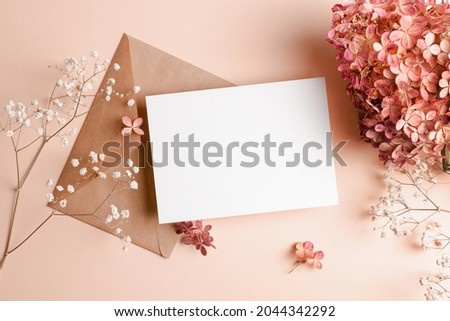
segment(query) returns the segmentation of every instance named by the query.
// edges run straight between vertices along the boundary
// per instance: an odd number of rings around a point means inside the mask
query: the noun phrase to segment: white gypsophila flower
[[[57,120],[59,125],[63,125],[66,124],[67,120],[63,117],[58,117]]]
[[[107,177],[106,173],[102,172],[98,172],[99,178],[102,179],[106,179]]]
[[[36,99],[32,101],[31,104],[31,105],[35,106],[39,105],[38,99],[37,101]]]
[[[450,242],[450,238],[446,237],[446,235],[441,231],[439,223],[433,223],[435,224],[431,224],[427,225],[425,232],[423,233],[421,241],[422,241],[422,247],[427,250],[432,249],[442,249],[447,246]]]
[[[134,166],[132,169],[135,174],[138,174],[140,169],[138,168],[140,167]]]
[[[116,84],[116,80],[113,78],[109,78],[107,81],[107,85],[112,86]]]
[[[128,167],[132,167],[133,165],[133,161],[131,159],[127,159],[127,161],[126,162]]]
[[[115,229],[115,233],[118,235],[120,235],[122,233],[122,229],[118,227]]]
[[[141,91],[141,87],[137,85],[136,84],[133,88],[133,92],[135,93],[139,93]]]
[[[92,85],[94,84],[90,81],[86,83],[83,88],[84,90],[88,91],[92,90],[94,85]]]
[[[113,66],[113,68],[115,71],[119,71],[121,68],[119,64],[118,63],[114,63]]]
[[[69,141],[67,141],[69,140],[65,137],[61,139],[61,145],[62,147],[66,147],[67,146]]]
[[[101,153],[99,155],[98,153],[98,158],[102,161],[106,160],[105,159],[105,154]]]
[[[130,107],[134,106],[135,104],[135,100],[133,99],[129,99],[127,103],[127,106]]]
[[[132,177],[132,175],[131,171],[127,169],[128,170],[125,170],[126,175],[130,178]]]
[[[7,130],[6,132],[6,136],[8,137],[12,137],[14,134],[15,133],[11,130]]]
[[[99,54],[96,50],[92,50],[90,53],[90,56],[94,58],[98,58]]]
[[[110,97],[109,95],[105,97],[105,100],[109,102],[111,99],[111,95]]]
[[[100,169],[98,168],[100,167],[95,166],[91,168],[93,169],[92,170],[97,173],[98,173]]]
[[[444,253],[441,257],[436,260],[436,265],[443,267],[441,268],[446,268],[450,269],[450,258],[448,254]]]
[[[23,122],[26,127],[30,127],[31,125],[31,119],[28,118],[23,121],[25,122]]]
[[[127,209],[125,209],[120,212],[122,213],[120,213],[123,219],[126,219],[130,217],[130,211]]]
[[[115,205],[111,204],[110,206],[111,210],[111,214],[115,220],[118,220],[120,218],[120,214],[118,209]]]
[[[49,202],[49,203],[53,201],[54,199],[54,195],[51,193],[49,193],[45,196],[47,196],[47,202]]]
[[[127,243],[131,243],[132,240],[130,236],[125,236],[124,238],[124,242]]]
[[[117,171],[115,171],[114,173],[113,171],[112,177],[116,179],[121,177],[121,172]]]
[[[46,186],[49,187],[53,185],[53,180],[52,179],[48,179],[46,183]]]
[[[64,199],[60,201],[59,204],[62,208],[65,208],[67,205],[67,201],[68,200]]]
[[[73,193],[75,191],[74,186],[69,184],[67,187],[67,191],[70,193]]]
[[[113,90],[112,86],[107,86],[106,89],[106,95],[110,96],[112,94]]]
[[[80,162],[79,164],[79,160],[74,158],[75,159],[71,159],[71,164],[74,168],[79,166]]]
[[[106,224],[108,224],[112,222],[113,218],[114,217],[110,214],[108,215],[107,216],[105,220]]]
[[[96,152],[92,151],[90,151],[88,158],[89,156],[89,162],[93,163],[97,163],[98,161],[98,154]]]
[[[57,108],[61,109],[64,105],[64,103],[58,99],[55,99],[53,102],[53,103]]]
[[[71,136],[75,134],[76,134],[77,130],[77,128],[75,127],[71,127],[67,133],[67,135]]]
[[[58,186],[57,184],[56,189],[60,192],[64,191],[64,190],[63,186],[59,185]]]
[[[56,115],[56,114],[53,110],[49,109],[46,109],[45,112],[46,118],[48,122],[54,121],[53,120]]]
[[[122,249],[123,253],[124,253],[128,252],[129,248],[127,246],[123,246]]]
[[[43,118],[43,113],[42,112],[39,112],[35,113],[35,119],[38,120],[42,118]]]
[[[83,176],[87,173],[87,169],[84,167],[80,169],[79,173],[82,177]]]
[[[132,189],[138,189],[138,183],[134,180],[133,180],[129,183],[129,187]]]
[[[37,128],[37,131],[39,136],[43,136],[44,132],[44,130],[41,126],[40,128]]]

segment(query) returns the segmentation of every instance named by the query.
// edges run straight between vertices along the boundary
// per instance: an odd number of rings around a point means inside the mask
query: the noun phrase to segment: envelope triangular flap
[[[122,93],[129,92],[134,85],[139,85],[142,90],[135,97],[137,104],[132,107],[127,107],[122,100],[113,98],[108,102],[100,90],[91,107],[57,184],[64,186],[80,181],[79,167],[72,167],[71,158],[86,159],[90,151],[99,152],[104,144],[109,141],[123,142],[121,131],[122,125],[121,118],[125,115],[134,118],[139,116],[144,118],[143,130],[147,133],[142,137],[133,136],[133,140],[149,141],[146,117],[145,96],[150,95],[231,86],[231,83],[162,51],[124,34],[112,59],[112,63],[118,63],[121,67],[118,72],[110,65],[99,88],[106,89],[108,78],[116,78],[115,90]],[[113,230],[105,224],[104,217],[110,212],[109,205],[114,204],[120,209],[129,209],[132,214],[123,227],[124,231],[132,237],[133,243],[165,257],[169,257],[178,239],[171,224],[164,225],[158,224],[158,219],[152,167],[146,166],[135,176],[139,186],[139,190],[125,190],[110,197],[109,202],[101,204],[116,183],[109,174],[106,180],[97,179],[82,181],[78,184],[75,192],[67,196],[68,200],[67,206],[63,208],[56,202],[48,205],[66,214],[77,214],[90,213],[98,208],[98,218],[89,216],[77,216],[78,219],[113,234]],[[131,149],[131,160],[138,162],[137,149]],[[102,167],[103,171],[111,173],[114,169]],[[58,200],[62,193],[55,190],[55,196]],[[116,151],[121,155],[123,161],[122,148]]]

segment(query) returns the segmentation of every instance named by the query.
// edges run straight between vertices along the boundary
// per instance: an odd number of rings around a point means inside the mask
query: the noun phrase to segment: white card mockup
[[[160,224],[198,219],[204,219],[334,205],[338,204],[326,91],[324,78],[306,79],[150,96],[146,97],[149,130],[152,144],[152,161],[159,219]]]

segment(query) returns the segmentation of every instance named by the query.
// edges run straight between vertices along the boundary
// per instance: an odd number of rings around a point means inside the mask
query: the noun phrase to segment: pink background
[[[379,239],[367,214],[369,208],[383,192],[383,185],[379,175],[383,172],[373,148],[358,140],[356,117],[345,93],[345,84],[336,71],[333,48],[323,39],[330,24],[330,9],[334,1],[292,0],[275,1],[265,0],[221,1],[202,0],[128,1],[111,0],[92,1],[21,1],[3,0],[0,6],[0,106],[6,105],[8,99],[27,102],[47,97],[56,75],[46,66],[60,62],[64,57],[86,55],[94,48],[106,57],[111,57],[123,31],[237,84],[245,84],[320,76],[326,76],[332,126],[335,140],[350,140],[342,154],[349,166],[336,168],[340,206],[287,212],[210,220],[217,250],[212,250],[204,258],[191,247],[178,244],[170,259],[164,259],[133,245],[127,254],[122,254],[118,239],[74,219],[62,217],[54,218],[23,247],[10,256],[0,276],[0,299],[5,300],[104,300],[417,300],[423,298],[423,290],[418,283],[419,277],[434,271],[434,257],[418,249],[417,234],[407,240]],[[54,144],[48,147],[29,180],[24,192],[27,203],[21,204],[14,232],[13,245],[18,242],[47,216],[50,210],[45,207],[46,178],[58,178],[70,150]],[[14,185],[13,157],[5,135],[0,135],[1,156],[0,161],[0,249],[3,249]],[[303,267],[287,275],[295,260],[291,252],[292,243],[310,239],[326,253],[322,272]]]

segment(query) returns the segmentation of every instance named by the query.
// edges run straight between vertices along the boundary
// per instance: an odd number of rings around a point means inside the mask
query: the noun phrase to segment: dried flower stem
[[[295,265],[293,267],[288,273],[289,274],[293,272],[298,266],[305,263],[306,262],[298,261],[297,261]]]
[[[63,213],[59,213],[55,210],[52,210],[51,214],[36,228],[21,242],[16,246],[12,249],[6,252],[5,254],[5,258],[7,257],[6,256],[12,253],[20,247],[29,239],[48,221],[54,216],[67,216],[74,217],[87,216],[91,216],[100,219],[95,215],[98,211],[110,198],[115,192],[120,191],[115,189],[117,188],[117,187],[120,182],[117,182],[105,199],[90,213],[73,213],[67,214]]]
[[[82,104],[82,99],[88,97],[92,97],[96,95],[86,95],[82,94],[86,84],[97,75],[101,72],[95,72],[88,79],[84,79],[80,86],[79,94],[74,102],[75,106],[73,113],[68,121],[62,126],[49,136],[47,136],[47,127],[48,123],[45,119],[44,126],[44,131],[42,136],[38,137],[19,149],[19,142],[23,126],[23,123],[18,129],[19,133],[16,142],[12,136],[11,141],[15,155],[16,185],[14,200],[11,211],[10,218],[5,245],[2,258],[0,261],[0,271],[4,265],[7,256],[13,252],[21,246],[30,238],[46,223],[55,215],[54,209],[51,214],[34,230],[27,237],[11,250],[9,249],[19,203],[21,192],[30,174],[43,150],[45,145],[52,139],[56,137],[76,119],[87,113],[78,114],[79,108]],[[41,139],[42,141],[22,176],[21,174],[19,156],[20,151],[32,146]],[[53,101],[59,98],[54,95],[58,85],[55,84],[52,91],[46,108],[50,108]],[[98,208],[93,213],[87,215],[93,215],[109,197],[111,193]]]

